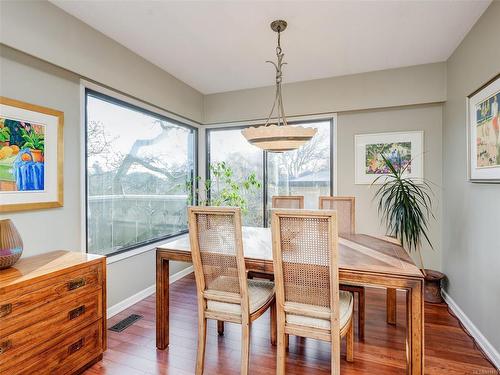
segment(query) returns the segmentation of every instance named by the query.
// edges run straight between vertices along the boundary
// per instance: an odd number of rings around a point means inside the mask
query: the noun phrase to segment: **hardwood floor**
[[[154,374],[193,375],[195,366],[197,335],[197,312],[196,289],[193,275],[189,275],[171,285],[170,294],[170,347],[164,351],[157,351],[155,345],[155,295],[151,296],[110,319],[108,327],[132,313],[140,314],[145,317],[121,333],[108,332],[108,349],[104,355],[104,359],[85,372],[85,375],[135,375]],[[397,326],[386,325],[385,290],[366,288],[366,317],[365,338],[362,343],[355,337],[354,354],[354,363],[345,362],[345,340],[342,341],[341,369],[342,375],[405,375],[405,315],[403,295],[399,295],[397,309]],[[497,371],[482,357],[472,341],[460,327],[458,321],[448,313],[446,305],[425,305],[425,375],[496,375]],[[224,336],[217,336],[217,323],[209,320],[207,339],[205,374],[238,374],[240,361],[240,325],[226,324]],[[290,337],[290,348],[287,358],[287,375],[330,374],[329,343],[294,337]],[[269,342],[269,317],[267,313],[253,323],[251,335],[251,357],[250,374],[275,374],[276,350]]]

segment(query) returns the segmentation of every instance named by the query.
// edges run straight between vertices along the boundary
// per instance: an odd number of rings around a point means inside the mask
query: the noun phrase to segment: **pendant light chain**
[[[277,105],[278,105],[277,112],[277,126],[284,126],[288,125],[285,114],[282,96],[282,75],[283,77],[282,69],[283,65],[288,64],[285,62],[283,62],[284,55],[282,51],[280,40],[281,33],[281,29],[279,27],[276,34],[278,34],[277,41],[276,53],[277,57],[277,63],[270,61],[265,61],[274,65],[276,72],[276,92],[275,97],[271,111],[268,117],[264,126],[270,125],[271,118]]]

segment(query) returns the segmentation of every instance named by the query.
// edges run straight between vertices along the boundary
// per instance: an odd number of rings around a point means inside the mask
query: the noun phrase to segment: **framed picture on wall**
[[[468,119],[467,124],[468,146],[468,173],[470,181],[475,182],[495,182],[500,183],[500,117],[499,113],[500,99],[500,74],[467,98],[467,115]]]
[[[64,119],[63,112],[11,99],[0,97],[0,212],[8,212],[56,207],[63,206],[63,125]]]
[[[421,180],[424,176],[423,169],[423,131],[410,131],[408,132],[397,132],[355,135],[355,184],[383,184],[385,179],[379,177],[390,173],[382,157],[383,154],[396,168],[403,168],[405,176]]]

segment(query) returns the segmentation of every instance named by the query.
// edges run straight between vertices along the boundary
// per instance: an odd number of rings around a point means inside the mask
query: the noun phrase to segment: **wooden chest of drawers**
[[[102,354],[106,348],[106,257],[81,253],[64,251],[55,251],[41,255],[23,258],[11,268],[0,271],[0,375],[33,374],[72,374],[79,373],[102,358]]]

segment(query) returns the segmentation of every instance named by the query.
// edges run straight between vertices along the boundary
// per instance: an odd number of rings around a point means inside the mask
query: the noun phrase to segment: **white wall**
[[[429,103],[442,102],[446,100],[446,63],[435,63],[359,74],[293,83],[283,85],[283,94],[286,114],[290,116],[360,110]],[[261,119],[267,116],[274,97],[274,86],[261,88],[206,95],[204,102],[204,124]],[[284,78],[286,82],[286,68]]]
[[[499,274],[500,260],[500,185],[471,183],[467,181],[466,173],[467,163],[466,118],[465,98],[500,72],[500,2],[495,1],[485,12],[450,58],[448,62],[447,85],[448,99],[445,106],[443,145],[444,213],[443,240],[443,269],[448,277],[447,292],[475,325],[497,350],[497,363],[500,367],[500,280]]]
[[[25,250],[23,256],[35,255],[53,250],[65,249],[79,251],[81,246],[80,219],[80,133],[79,78],[73,74],[1,45],[0,52],[0,95],[6,97],[63,111],[65,119],[64,134],[64,206],[60,208],[1,214],[0,218],[11,218],[18,229],[23,240]]]

